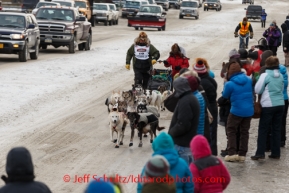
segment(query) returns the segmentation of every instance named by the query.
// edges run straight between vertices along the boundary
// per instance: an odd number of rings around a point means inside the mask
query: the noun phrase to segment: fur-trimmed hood
[[[139,45],[140,37],[136,37],[138,38],[135,38],[134,43],[134,45]],[[146,40],[145,43],[146,41],[146,46],[150,46],[150,39],[148,37],[144,39],[146,39]]]

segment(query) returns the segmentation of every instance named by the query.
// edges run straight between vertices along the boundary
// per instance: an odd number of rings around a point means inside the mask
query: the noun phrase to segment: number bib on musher
[[[151,47],[147,46],[149,47],[145,46],[142,46],[136,45],[134,49],[135,53],[135,57],[140,60],[145,60],[149,59],[149,48]]]

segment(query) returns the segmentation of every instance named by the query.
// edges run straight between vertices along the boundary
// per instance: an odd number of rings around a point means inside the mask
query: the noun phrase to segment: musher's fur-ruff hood
[[[150,40],[145,32],[140,32],[139,36],[136,38],[135,37],[134,44],[134,45],[138,45],[140,43],[140,39],[142,38],[145,39],[146,46],[150,46]]]

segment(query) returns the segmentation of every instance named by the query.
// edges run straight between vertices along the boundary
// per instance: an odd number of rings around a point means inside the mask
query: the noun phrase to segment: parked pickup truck
[[[69,53],[74,53],[77,46],[79,50],[90,50],[92,39],[92,34],[91,23],[87,21],[85,17],[79,15],[78,9],[73,7],[55,6],[43,6],[45,7],[40,7],[36,14],[36,18],[39,26],[40,32],[40,47],[45,50],[49,44],[57,48],[61,46],[67,46],[69,49]]]
[[[93,6],[93,13],[95,16],[95,22],[103,22],[106,27],[108,23],[111,26],[113,22],[114,17],[113,19],[114,14],[109,5],[110,4],[104,3],[94,3]]]
[[[39,43],[40,35],[38,26],[35,18],[32,14],[18,13],[4,12],[0,12],[0,53],[9,54],[18,54],[19,60],[21,62],[26,62],[29,58],[29,54],[31,59],[35,60],[38,58],[39,48]]]

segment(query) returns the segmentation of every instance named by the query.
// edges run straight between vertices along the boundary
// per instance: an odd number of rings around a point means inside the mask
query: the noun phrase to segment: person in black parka
[[[200,106],[198,101],[196,97],[192,93],[191,88],[189,85],[188,79],[183,77],[179,77],[174,80],[175,97],[179,98],[178,102],[173,115],[170,125],[168,133],[172,137],[175,144],[175,148],[178,152],[179,156],[185,160],[189,165],[193,160],[190,148],[190,142],[197,133],[198,126],[199,122],[200,110]]]
[[[1,178],[3,181],[4,179],[5,185],[0,189],[0,193],[51,193],[50,189],[43,183],[41,182],[34,181],[35,175],[34,176],[34,171],[32,159],[29,151],[24,147],[17,147],[15,148],[14,148],[8,153],[6,167],[6,171],[9,177],[2,175]]]
[[[201,79],[201,85],[205,91],[208,101],[208,108],[212,115],[214,120],[213,121],[210,125],[211,140],[210,147],[211,145],[212,154],[216,156],[217,156],[218,153],[217,148],[217,139],[218,115],[217,96],[217,83],[214,79],[210,77],[204,64],[204,59],[200,58],[199,57],[194,66],[193,64],[193,69],[196,71]]]

